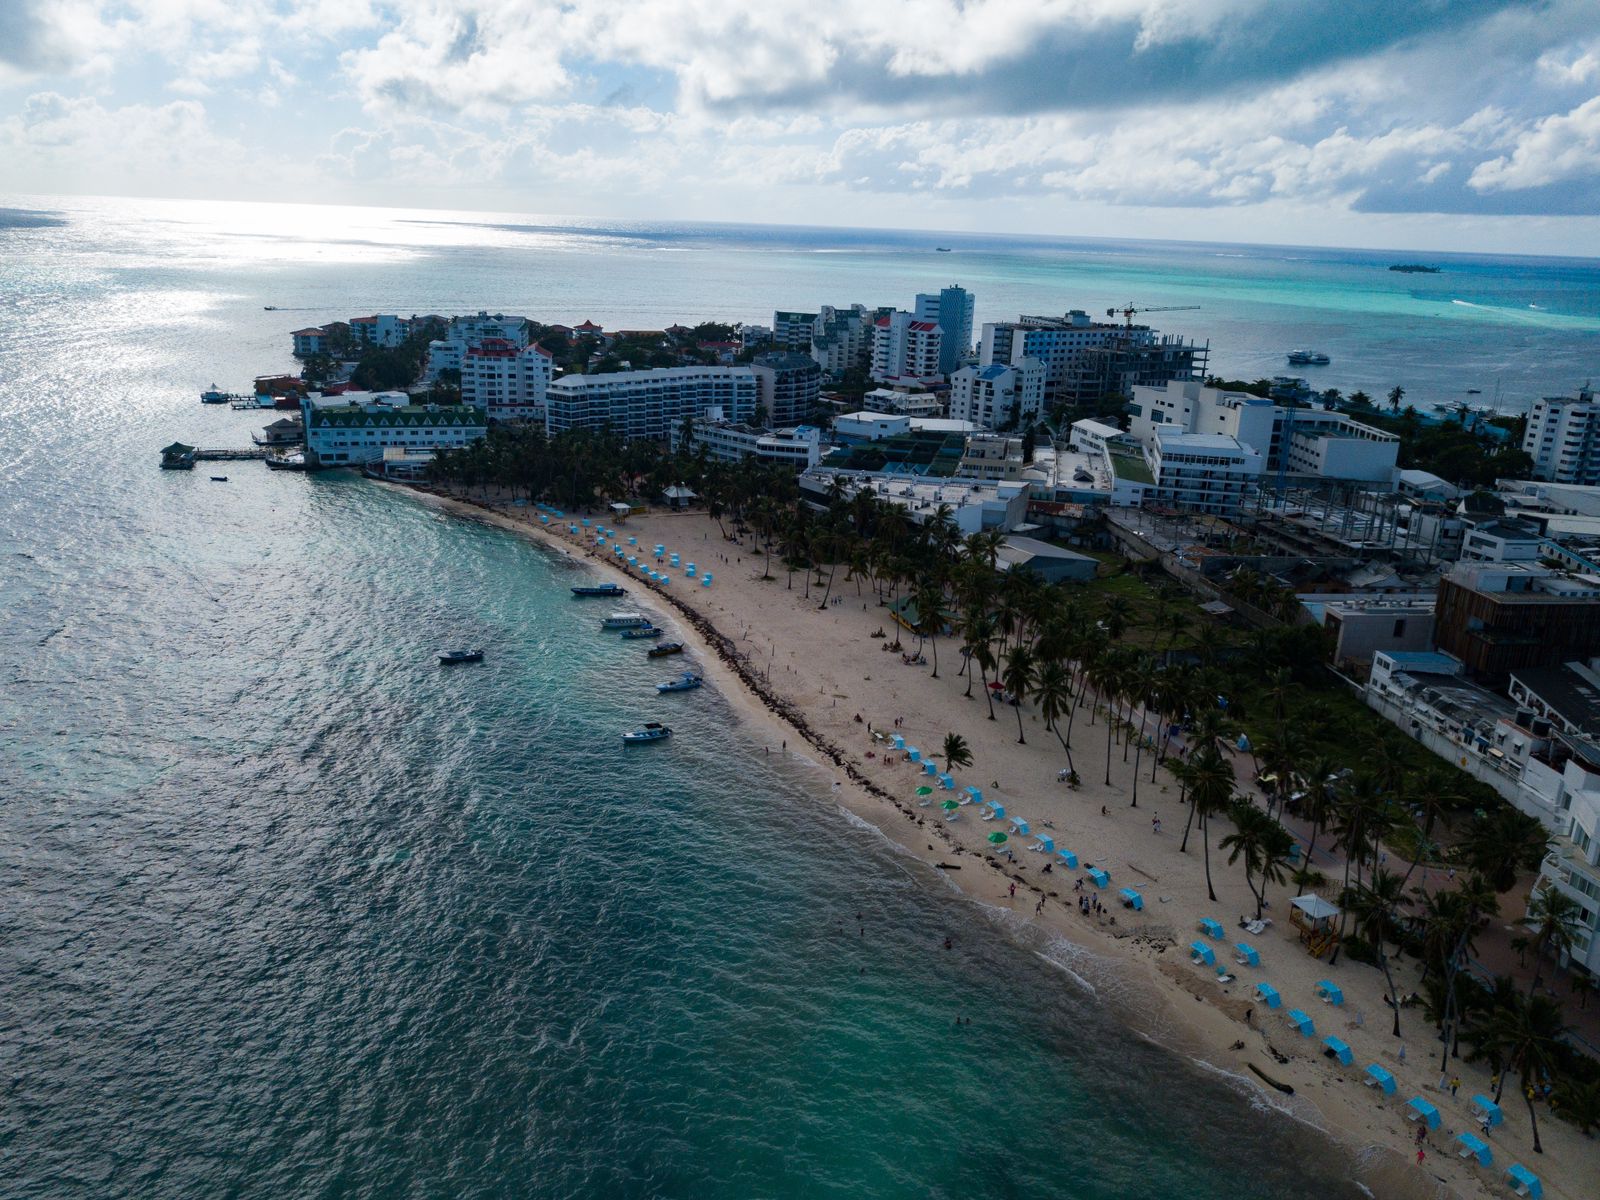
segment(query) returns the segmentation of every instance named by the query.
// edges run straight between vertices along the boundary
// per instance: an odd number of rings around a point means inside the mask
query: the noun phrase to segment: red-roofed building
[[[536,344],[524,348],[507,339],[485,338],[479,345],[469,348],[464,355],[461,371],[462,403],[485,409],[489,419],[497,421],[544,421],[547,390],[553,374],[553,359],[549,352]]]
[[[328,352],[330,348],[330,336],[327,330],[320,327],[310,327],[292,332],[294,357],[303,358]]]
[[[897,311],[876,319],[874,333],[871,377],[878,382],[899,378],[931,379],[940,377],[939,366],[942,343],[942,331],[936,322],[917,319],[911,312]]]

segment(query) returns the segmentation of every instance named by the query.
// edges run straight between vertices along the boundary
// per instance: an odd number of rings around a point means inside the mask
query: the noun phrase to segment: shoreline
[[[1254,1102],[1319,1131],[1346,1158],[1350,1179],[1383,1197],[1498,1196],[1504,1169],[1511,1161],[1523,1161],[1540,1175],[1551,1197],[1580,1196],[1560,1186],[1568,1170],[1555,1171],[1555,1156],[1514,1153],[1512,1147],[1496,1144],[1496,1165],[1487,1169],[1471,1169],[1455,1156],[1450,1138],[1464,1123],[1452,1120],[1431,1136],[1425,1167],[1411,1160],[1411,1129],[1400,1112],[1406,1096],[1419,1090],[1413,1080],[1387,1101],[1359,1083],[1364,1063],[1375,1056],[1358,1048],[1354,1066],[1329,1068],[1312,1042],[1311,1058],[1297,1036],[1268,1023],[1269,1013],[1246,994],[1252,979],[1241,976],[1232,990],[1186,962],[1185,943],[1191,936],[1176,922],[1102,915],[1091,925],[1067,907],[1072,898],[1029,878],[1025,859],[1006,864],[983,847],[963,847],[963,837],[869,775],[869,765],[853,755],[840,734],[770,677],[777,643],[765,671],[713,617],[678,593],[657,586],[562,528],[542,525],[500,503],[467,499],[426,488],[394,484],[451,513],[523,536],[576,562],[603,563],[650,606],[661,600],[706,655],[706,672],[742,719],[783,737],[796,735],[809,754],[786,753],[798,763],[834,776],[829,798],[851,815],[877,830],[897,851],[912,856],[991,919],[1019,935],[1050,964],[1087,985],[1098,998],[1108,984],[1117,992],[1116,1016],[1131,1032],[1190,1060],[1197,1070],[1219,1074]],[[1146,892],[1176,883],[1126,858],[1117,864],[1145,877],[1131,881]],[[650,514],[629,519],[630,530],[665,521],[685,523],[704,514]],[[1121,794],[1087,783],[1069,799],[1081,805]],[[723,582],[735,568],[732,559],[718,571],[718,600],[728,600]],[[1047,950],[1062,946],[1088,961],[1069,964]],[[1095,741],[1074,742],[1074,757],[1087,759]],[[1031,916],[1014,902],[1016,893],[1038,904]],[[830,681],[819,665],[818,697],[826,698]],[[1420,1088],[1443,1111],[1446,1103],[1426,1083]],[[1269,1078],[1292,1085],[1292,1097],[1269,1086]],[[1432,1038],[1423,1038],[1416,1057],[1426,1062]],[[1309,1007],[1298,988],[1285,996]],[[1380,1003],[1373,1022],[1383,1026],[1386,1011]],[[1316,974],[1327,968],[1301,953]],[[838,713],[839,692],[824,712]],[[789,666],[808,685],[818,680]],[[1110,854],[1083,857],[1112,864]],[[1087,780],[1096,769],[1087,763],[1080,769]],[[755,625],[747,624],[742,637],[749,643]],[[1028,797],[1030,811],[1042,803],[1037,795]],[[1161,795],[1150,788],[1150,800],[1159,805]],[[1112,900],[1123,876],[1105,897]],[[1252,939],[1266,954],[1263,938]],[[1542,1127],[1547,1143],[1557,1140]],[[1399,1076],[1391,1051],[1389,1066]],[[864,603],[863,611],[882,613]]]

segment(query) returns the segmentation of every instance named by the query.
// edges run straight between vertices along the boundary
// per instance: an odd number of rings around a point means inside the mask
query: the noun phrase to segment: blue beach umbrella
[[[1459,1157],[1473,1157],[1480,1166],[1486,1167],[1493,1164],[1493,1154],[1488,1144],[1479,1137],[1469,1131],[1465,1131],[1457,1135],[1455,1141],[1464,1148],[1459,1153]]]
[[[1133,888],[1125,887],[1119,890],[1119,895],[1126,906],[1137,911],[1142,911],[1144,904],[1141,894]]]
[[[1191,956],[1191,961],[1195,963],[1203,963],[1209,966],[1215,966],[1215,955],[1213,950],[1207,945],[1196,940],[1190,944]]]
[[[1207,917],[1200,920],[1198,928],[1212,938],[1219,941],[1225,941],[1226,939],[1223,927],[1219,922],[1212,918]]]
[[[1302,1036],[1309,1037],[1313,1036],[1315,1032],[1314,1024],[1309,1016],[1299,1009],[1291,1009],[1287,1015],[1288,1023],[1299,1032]]]
[[[1040,835],[1037,840],[1036,845],[1032,848],[1048,853],[1054,853],[1055,847],[1052,837]]]
[[[1542,1196],[1542,1182],[1522,1164],[1518,1163],[1508,1167],[1506,1182],[1518,1196],[1528,1197],[1532,1200],[1539,1200]]]
[[[1243,942],[1235,944],[1235,961],[1238,965],[1245,966],[1259,967],[1260,963],[1259,954],[1255,948]]]
[[[1281,997],[1276,988],[1270,984],[1263,982],[1256,985],[1254,992],[1256,998],[1262,1002],[1270,1009],[1277,1009],[1281,1004]]]
[[[1335,1006],[1342,1006],[1344,1000],[1341,988],[1327,980],[1321,980],[1316,983],[1316,994],[1329,1004]]]
[[[1087,872],[1088,876],[1098,888],[1103,889],[1108,886],[1110,879],[1108,872],[1099,868],[1090,868]]]
[[[1396,1081],[1394,1075],[1381,1065],[1374,1063],[1367,1067],[1365,1073],[1367,1077],[1366,1086],[1376,1086],[1386,1095],[1393,1095],[1396,1090]]]
[[[1064,865],[1071,869],[1077,869],[1079,865],[1079,860],[1077,855],[1073,852],[1067,849],[1062,849],[1057,851],[1057,855]]]
[[[1504,1121],[1503,1113],[1499,1105],[1487,1096],[1479,1094],[1475,1094],[1471,1097],[1473,1114],[1480,1122],[1486,1121],[1490,1127],[1501,1125]]]
[[[1423,1122],[1431,1129],[1438,1129],[1441,1119],[1439,1111],[1436,1107],[1421,1096],[1417,1096],[1407,1102],[1407,1106],[1410,1111],[1407,1120],[1419,1120]]]
[[[1323,1039],[1323,1043],[1334,1055],[1341,1064],[1350,1065],[1353,1061],[1353,1055],[1349,1045],[1337,1037],[1329,1035]]]
[[[1030,828],[1026,819],[1018,817],[1011,818],[1012,832],[1017,835],[1022,836],[1027,836],[1030,832]]]

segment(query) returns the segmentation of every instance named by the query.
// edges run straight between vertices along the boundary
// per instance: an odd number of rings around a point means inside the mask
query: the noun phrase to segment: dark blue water
[[[1214,1197],[1353,1196],[1345,1161],[1312,1133],[1123,1024],[1150,1024],[1139,996],[1106,971],[1041,946],[955,895],[831,805],[817,776],[764,757],[714,691],[660,699],[650,685],[677,671],[594,631],[595,608],[567,597],[577,569],[500,531],[441,515],[417,500],[349,477],[272,474],[251,463],[163,474],[153,452],[171,439],[239,445],[260,417],[199,407],[197,390],[281,365],[283,331],[301,321],[261,305],[306,299],[340,312],[401,308],[390,292],[466,298],[509,286],[517,259],[506,247],[386,245],[377,235],[236,237],[163,208],[0,229],[0,577],[0,1194],[8,1197]],[[555,249],[523,294],[583,292],[593,256]],[[666,713],[679,734],[670,744],[623,750],[620,731]],[[441,670],[432,653],[459,643],[491,648],[483,666]]]

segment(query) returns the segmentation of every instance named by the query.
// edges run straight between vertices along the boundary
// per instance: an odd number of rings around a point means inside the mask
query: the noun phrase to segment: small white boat
[[[703,677],[691,671],[684,671],[677,680],[656,684],[657,692],[662,694],[694,690],[703,686]]]
[[[437,656],[439,662],[444,665],[452,665],[460,663],[482,662],[485,652],[481,649],[455,649],[441,652]]]
[[[601,628],[611,630],[632,629],[646,627],[651,624],[650,620],[639,613],[624,613],[620,612],[609,615],[601,620]]]
[[[219,404],[229,401],[230,395],[218,388],[217,384],[213,383],[210,389],[202,392],[200,396],[202,403],[211,404]]]
[[[622,734],[622,739],[625,744],[643,743],[666,739],[671,736],[672,732],[670,728],[659,723],[651,722],[636,730]]]

